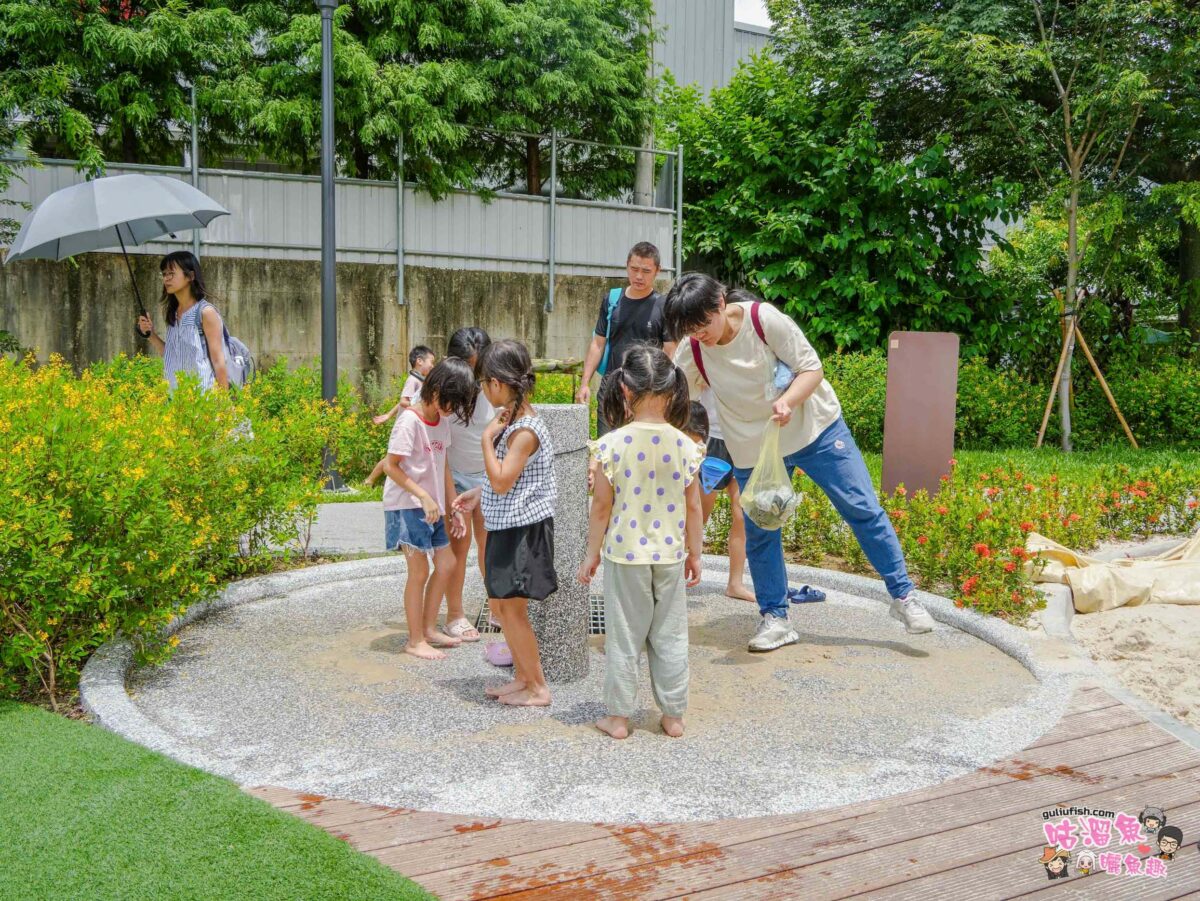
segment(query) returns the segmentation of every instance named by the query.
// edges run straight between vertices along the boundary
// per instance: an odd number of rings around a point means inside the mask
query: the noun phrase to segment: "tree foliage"
[[[249,46],[250,32],[244,20],[221,3],[190,3],[185,0],[5,0],[0,3],[0,117],[18,121],[35,151],[76,160],[84,171],[99,173],[108,159],[129,162],[179,162],[178,138],[171,132],[190,119],[190,84],[207,73],[237,67]]]
[[[1079,310],[1093,351],[1104,364],[1115,356],[1145,359],[1149,342],[1167,338],[1159,329],[1173,314],[1178,274],[1175,265],[1175,233],[1172,227],[1173,211],[1168,203],[1114,194],[1104,203],[1085,208],[1081,229],[1095,236],[1080,264]],[[1067,260],[1067,225],[1058,207],[1038,203],[1028,211],[1020,228],[1008,233],[1006,246],[993,251],[988,262],[1013,304],[1006,342],[992,349],[991,358],[1044,379],[1053,371],[1061,345],[1061,301],[1052,288],[1065,283]]]
[[[335,96],[337,151],[341,175],[395,179],[398,141],[404,133],[407,175],[439,193],[454,185],[483,183],[540,191],[549,169],[545,141],[506,138],[484,128],[582,136],[603,143],[640,144],[653,107],[649,62],[651,0],[347,0],[335,12]],[[306,172],[318,171],[320,152],[320,17],[313,0],[0,0],[0,115],[20,118],[36,150],[76,159],[85,170],[99,173],[106,160],[178,163],[181,133],[191,120],[190,85],[196,86],[203,157],[263,158]],[[618,153],[573,145],[562,149],[564,190],[610,197],[631,182],[631,161]]]
[[[863,85],[879,101],[876,114],[883,139],[893,154],[902,154],[941,135],[949,136],[957,160],[982,183],[1000,175],[1022,181],[1026,202],[1047,204],[1051,195],[1070,200],[1070,182],[1078,187],[1080,208],[1103,200],[1108,191],[1123,194],[1131,224],[1163,216],[1138,209],[1122,179],[1149,178],[1160,186],[1153,201],[1170,201],[1177,235],[1176,291],[1182,322],[1200,340],[1200,219],[1195,215],[1200,179],[1200,6],[1187,0],[1080,0],[1076,3],[1016,0],[952,0],[938,4],[904,0],[769,0],[779,25],[780,43],[784,53],[818,59],[842,80]],[[1076,263],[1087,257],[1087,235],[1077,235]],[[1085,214],[1084,219],[1109,222],[1107,215]]]
[[[728,87],[715,92],[707,105],[691,90],[673,90],[665,104],[660,129],[675,130],[685,152],[685,251],[702,258],[728,280],[749,283],[801,320],[809,336],[827,346],[854,349],[878,346],[893,329],[954,330],[977,342],[989,343],[1004,311],[993,282],[982,266],[989,221],[1005,217],[1017,194],[1014,185],[997,179],[982,191],[956,170],[946,141],[936,141],[905,159],[888,159],[875,123],[873,103],[812,73],[762,55],[740,69]]]

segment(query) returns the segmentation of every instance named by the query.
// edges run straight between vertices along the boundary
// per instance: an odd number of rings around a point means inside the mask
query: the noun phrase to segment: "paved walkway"
[[[323,504],[318,507],[318,517],[313,527],[310,545],[313,551],[328,554],[384,554],[383,513],[381,501]]]

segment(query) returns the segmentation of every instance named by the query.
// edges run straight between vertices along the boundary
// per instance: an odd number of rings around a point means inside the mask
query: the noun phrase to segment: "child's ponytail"
[[[680,368],[671,363],[673,381],[670,398],[665,413],[665,418],[676,428],[682,431],[686,430],[691,417],[690,400],[690,392],[686,381],[686,377]]]
[[[617,368],[605,375],[601,383],[597,396],[598,413],[608,425],[612,431],[627,424],[630,418],[629,411],[622,388],[623,382],[623,368]]]
[[[620,374],[620,384],[629,390],[628,407],[631,411],[646,396],[658,396],[666,398],[665,417],[670,424],[681,431],[685,429],[690,417],[690,402],[689,389],[684,374],[661,349],[648,345],[635,345],[626,354],[621,368],[616,371]],[[624,405],[627,401],[622,395],[621,401]],[[628,412],[624,418],[629,419]]]

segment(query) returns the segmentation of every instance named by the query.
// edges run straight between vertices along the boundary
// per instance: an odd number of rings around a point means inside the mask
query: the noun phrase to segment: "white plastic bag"
[[[742,494],[741,502],[746,515],[758,526],[765,530],[776,530],[781,528],[799,506],[800,496],[796,494],[779,449],[780,425],[773,420],[767,423],[759,457]]]

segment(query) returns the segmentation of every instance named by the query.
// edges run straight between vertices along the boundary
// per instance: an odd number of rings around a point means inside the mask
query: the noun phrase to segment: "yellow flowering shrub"
[[[0,646],[0,695],[39,695],[53,703],[73,688],[88,654],[117,634],[132,639],[144,659],[161,659],[174,645],[160,634],[162,626],[189,605],[212,596],[225,578],[257,568],[269,548],[296,539],[297,523],[312,519],[319,496],[323,446],[336,440],[339,416],[315,399],[291,406],[286,417],[269,416],[254,384],[234,397],[185,384],[169,399],[158,360],[120,358],[77,375],[58,358],[45,365],[0,359]]]

